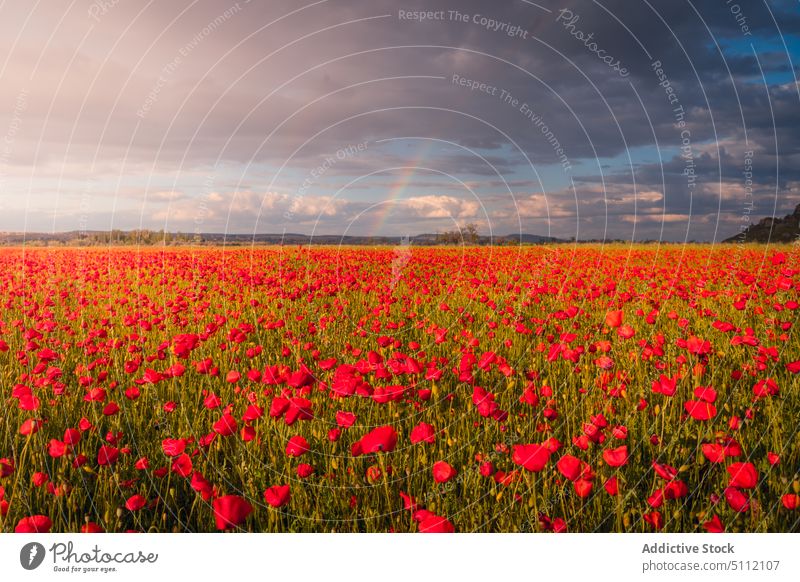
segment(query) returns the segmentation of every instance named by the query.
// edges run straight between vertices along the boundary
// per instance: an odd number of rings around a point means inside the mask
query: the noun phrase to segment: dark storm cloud
[[[486,197],[486,226],[503,229],[538,229],[542,220],[564,235],[602,236],[610,230],[683,239],[679,216],[695,216],[695,238],[710,238],[728,218],[719,212],[739,213],[744,151],[753,151],[754,196],[777,198],[778,208],[791,207],[798,180],[800,94],[792,76],[797,69],[800,20],[795,3],[595,0],[521,2],[390,0],[269,1],[85,2],[66,6],[54,1],[0,8],[1,79],[4,87],[0,107],[0,132],[14,133],[0,164],[6,221],[19,221],[22,197],[36,197],[34,208],[48,207],[47,191],[60,197],[63,228],[73,228],[85,182],[118,184],[109,198],[134,190],[184,192],[180,201],[151,198],[130,215],[186,227],[192,220],[190,178],[215,173],[220,217],[226,204],[235,210],[227,228],[247,230],[254,203],[268,195],[274,204],[291,205],[292,177],[307,175],[320,161],[353,144],[369,143],[367,150],[329,167],[324,178],[341,180],[375,172],[375,190],[387,191],[384,168],[416,164],[503,191],[507,181],[525,203],[523,211],[503,198]],[[415,201],[405,209],[410,220],[437,220],[439,205],[464,218],[473,211],[449,198],[454,190],[443,188],[441,197]],[[361,207],[351,200],[321,214],[329,231],[346,226],[341,217]],[[674,154],[685,143],[686,129],[698,184],[692,193],[686,186],[686,161]],[[430,194],[429,173],[408,180],[406,195]],[[553,198],[558,216],[546,216],[536,196]],[[433,147],[396,138],[430,138]],[[421,22],[414,18],[422,10],[436,16]],[[308,196],[309,217],[320,202]],[[662,213],[660,224],[646,212]],[[286,191],[273,196],[276,183]],[[541,186],[535,172],[546,173]]]

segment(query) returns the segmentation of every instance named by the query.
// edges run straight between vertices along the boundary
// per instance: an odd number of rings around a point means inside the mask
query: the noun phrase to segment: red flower
[[[602,455],[605,462],[612,467],[620,467],[626,465],[628,461],[628,452],[627,445],[623,445],[614,449],[608,449],[604,450]]]
[[[102,412],[104,416],[112,416],[118,413],[120,409],[118,405],[114,402],[109,402],[104,408]]]
[[[750,506],[748,497],[739,490],[734,487],[727,487],[724,491],[725,498],[731,508],[735,511],[740,513],[745,512],[749,509]]]
[[[712,347],[710,342],[702,339],[695,336],[690,336],[686,341],[686,347],[690,353],[700,356],[705,355],[711,352]]]
[[[224,414],[213,426],[213,431],[223,437],[232,435],[236,433],[238,429],[238,425],[236,419],[230,414]]]
[[[784,494],[781,499],[783,505],[786,509],[793,510],[797,509],[800,504],[800,497],[796,494]]]
[[[434,443],[436,438],[436,433],[434,427],[426,423],[422,422],[413,428],[410,434],[410,439],[413,445],[422,442],[430,444]]]
[[[81,440],[81,432],[78,430],[73,428],[69,428],[65,430],[63,440],[65,444],[74,446],[78,444]]]
[[[39,429],[39,421],[35,419],[26,419],[20,426],[19,430],[19,434],[25,436],[35,434]]]
[[[756,486],[759,478],[758,471],[752,463],[748,463],[736,462],[726,468],[730,476],[729,486],[744,489],[751,489]]]
[[[213,511],[217,529],[224,530],[232,528],[242,524],[251,513],[253,509],[249,502],[242,498],[236,495],[228,495],[217,498],[213,502]]]
[[[701,447],[704,456],[712,463],[720,463],[724,462],[726,455],[725,447],[719,444],[709,443],[704,443]]]
[[[210,409],[215,409],[219,407],[222,403],[220,397],[214,393],[210,393],[204,400],[204,404],[205,408]]]
[[[688,495],[689,491],[687,486],[682,480],[676,480],[668,483],[664,486],[663,493],[665,499],[679,499]]]
[[[397,435],[395,429],[389,425],[376,428],[365,435],[352,446],[351,453],[355,457],[365,454],[380,452],[392,452],[396,446],[397,440]]]
[[[707,521],[703,522],[703,528],[710,533],[722,533],[726,530],[720,519],[717,515],[714,515],[713,518]]]
[[[297,473],[298,477],[302,478],[306,478],[312,475],[315,470],[313,466],[305,463],[301,463],[297,468]]]
[[[336,419],[337,425],[341,428],[350,428],[354,424],[357,419],[356,415],[350,412],[339,411],[336,414]]]
[[[688,414],[697,420],[704,421],[708,420],[716,416],[717,410],[715,406],[708,402],[691,400],[686,402],[684,406]]]
[[[2,458],[0,461],[0,478],[4,478],[14,473],[15,469],[15,464],[13,459],[6,458]]]
[[[98,452],[97,459],[98,464],[102,466],[108,465],[112,465],[116,463],[119,456],[119,449],[108,445],[104,445],[100,447]]]
[[[573,484],[574,489],[577,495],[582,498],[586,498],[590,495],[593,488],[593,484],[590,480],[581,478],[574,481]]]
[[[64,456],[67,452],[68,448],[66,444],[56,439],[51,439],[48,446],[48,454],[50,457],[57,458]]]
[[[623,322],[623,311],[618,310],[607,312],[605,319],[605,326],[613,328],[617,328],[621,326]]]
[[[703,387],[701,386],[694,389],[694,396],[700,400],[710,403],[714,403],[717,397],[717,393],[711,386]]]
[[[676,393],[677,387],[677,380],[674,378],[670,378],[662,374],[657,381],[652,382],[652,391],[655,393],[660,393],[666,396],[672,396]]]
[[[35,516],[25,517],[20,520],[15,528],[15,533],[49,533],[52,526],[52,522],[47,516],[41,515],[33,515]]]
[[[434,479],[437,483],[444,483],[452,479],[457,475],[457,471],[445,461],[439,461],[434,463],[432,471]]]
[[[171,469],[175,473],[185,478],[190,476],[192,474],[193,466],[191,458],[186,453],[180,454],[180,456],[173,460]]]
[[[309,451],[310,447],[308,441],[303,437],[299,435],[295,435],[289,439],[285,451],[286,455],[290,457],[298,457]]]
[[[147,502],[146,498],[138,494],[135,494],[127,499],[125,506],[129,511],[134,512],[141,510],[145,506]]]
[[[264,493],[264,498],[267,503],[273,507],[278,508],[287,504],[290,499],[290,485],[276,485],[268,488]]]
[[[529,444],[525,445],[514,445],[512,455],[512,461],[517,464],[523,466],[527,471],[536,472],[542,471],[549,460],[551,453],[549,449],[539,444]]]
[[[419,522],[419,531],[423,533],[454,533],[455,530],[453,524],[445,518],[431,513],[429,513]]]
[[[183,453],[186,447],[186,441],[183,439],[166,439],[162,441],[162,449],[165,455],[172,457],[178,456]]]
[[[654,511],[643,515],[644,520],[649,524],[656,530],[661,530],[664,526],[664,519],[662,514],[658,511]]]
[[[660,464],[654,461],[653,461],[652,465],[654,470],[658,476],[667,481],[671,481],[677,477],[678,472],[676,468],[670,465],[666,464]]]
[[[581,462],[578,458],[571,455],[563,455],[557,463],[557,468],[562,475],[570,481],[574,481],[580,477],[582,467],[581,466]]]
[[[419,508],[417,500],[412,496],[400,490],[400,496],[403,502],[404,509],[409,511],[416,512]]]

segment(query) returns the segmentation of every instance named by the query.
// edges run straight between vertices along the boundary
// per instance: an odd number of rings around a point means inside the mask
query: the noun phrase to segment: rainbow
[[[403,167],[397,180],[390,189],[384,201],[376,206],[375,214],[375,218],[372,229],[371,236],[378,236],[382,234],[382,230],[391,211],[395,206],[395,202],[403,196],[409,185],[416,176],[421,163],[428,155],[434,143],[429,140],[423,140],[422,144],[418,149],[416,154],[408,165]]]

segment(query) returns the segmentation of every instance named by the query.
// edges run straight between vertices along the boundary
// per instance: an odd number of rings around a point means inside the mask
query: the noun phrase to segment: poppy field
[[[3,413],[0,417],[0,532],[795,532],[800,530],[800,341],[796,332],[800,262],[795,246],[556,245],[529,247],[353,247],[0,249],[0,366]]]

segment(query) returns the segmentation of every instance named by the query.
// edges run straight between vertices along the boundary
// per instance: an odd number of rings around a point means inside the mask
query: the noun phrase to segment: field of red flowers
[[[413,248],[113,249],[0,250],[0,365],[3,413],[0,417],[0,532],[249,531],[399,532],[798,531],[800,516],[800,340],[796,331],[800,261],[796,247],[736,246],[560,246],[521,248]]]

